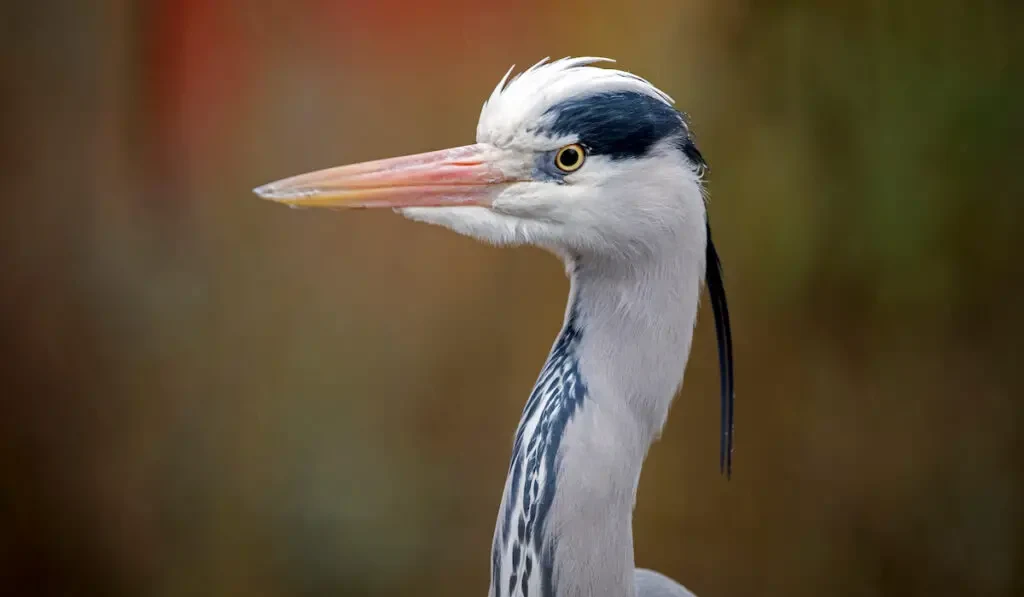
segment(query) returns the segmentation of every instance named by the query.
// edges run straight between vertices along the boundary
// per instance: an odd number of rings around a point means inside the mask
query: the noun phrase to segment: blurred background
[[[489,545],[517,416],[561,322],[567,285],[560,263],[538,249],[501,250],[387,213],[296,211],[256,199],[249,189],[273,179],[321,167],[472,142],[480,105],[508,66],[568,55],[606,55],[669,92],[691,116],[700,147],[710,163],[711,212],[733,312],[738,390],[736,469],[729,483],[717,474],[718,387],[714,327],[702,316],[684,388],[644,469],[635,516],[636,561],[682,580],[700,595],[1024,595],[1024,472],[1021,275],[1024,8],[1018,2],[935,0],[568,2],[222,1],[5,2],[0,105],[5,213],[0,222],[0,340],[3,350],[0,429],[0,581],[24,595],[480,596],[487,590]]]

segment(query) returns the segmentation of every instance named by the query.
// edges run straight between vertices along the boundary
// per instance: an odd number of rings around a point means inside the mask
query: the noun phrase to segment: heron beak
[[[298,207],[359,208],[386,208],[488,205],[505,187],[518,181],[506,175],[494,164],[500,151],[489,145],[477,144],[437,151],[341,166],[307,173],[273,182],[254,189],[254,193],[263,198]]]

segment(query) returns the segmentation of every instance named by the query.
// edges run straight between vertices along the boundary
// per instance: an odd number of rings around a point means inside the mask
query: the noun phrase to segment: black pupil
[[[577,164],[579,159],[579,154],[577,150],[572,148],[564,149],[560,156],[560,162],[563,167],[570,168]]]

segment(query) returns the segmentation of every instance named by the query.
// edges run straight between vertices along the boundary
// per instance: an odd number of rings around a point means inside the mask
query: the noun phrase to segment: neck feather
[[[601,594],[631,597],[635,594],[631,519],[641,467],[649,447],[663,427],[672,399],[681,383],[690,347],[704,268],[703,249],[683,250],[669,257],[625,262],[578,256],[570,261],[571,290],[564,324],[526,405],[516,433],[512,458],[496,526],[492,552],[491,597],[578,597]],[[696,248],[704,244],[702,229],[685,244]]]

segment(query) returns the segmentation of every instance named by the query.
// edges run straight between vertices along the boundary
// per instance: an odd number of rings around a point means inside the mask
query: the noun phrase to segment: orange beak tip
[[[263,199],[281,202],[286,202],[290,199],[296,199],[308,194],[301,191],[290,191],[280,190],[275,183],[269,183],[253,189],[253,193]]]

